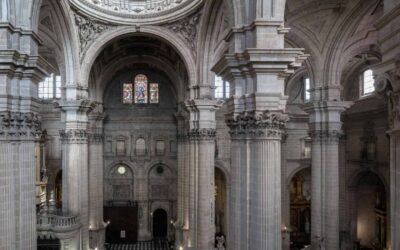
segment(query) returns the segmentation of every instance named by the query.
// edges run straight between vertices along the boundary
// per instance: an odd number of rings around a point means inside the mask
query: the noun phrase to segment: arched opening
[[[227,233],[227,186],[225,174],[217,167],[215,169],[215,219],[216,235],[218,236],[222,235],[226,237]]]
[[[138,208],[133,195],[133,173],[129,166],[122,164],[117,164],[111,168],[106,179],[105,194],[104,219],[108,224],[106,231],[106,243],[134,243],[137,239],[138,217]]]
[[[153,212],[153,219],[152,223],[153,233],[153,238],[156,239],[164,239],[167,237],[168,229],[168,219],[167,212],[163,209],[158,209]]]
[[[60,170],[57,174],[55,180],[55,198],[56,206],[59,210],[62,206],[62,170]]]
[[[104,199],[106,208],[104,213],[105,221],[110,221],[107,231],[107,243],[113,244],[150,241],[154,238],[172,240],[174,236],[173,226],[168,222],[177,218],[177,191],[176,178],[177,156],[176,141],[177,127],[176,114],[179,110],[180,104],[186,97],[186,88],[189,83],[188,71],[180,55],[170,43],[153,35],[148,36],[142,33],[118,37],[108,43],[95,60],[90,74],[89,89],[91,98],[101,102],[103,112],[108,115],[103,124],[104,132],[108,147],[105,151],[105,164],[113,169],[105,180],[105,186]],[[162,208],[167,215],[165,219],[160,216],[155,218],[154,210]],[[129,168],[123,176],[115,166],[115,162]],[[131,209],[130,215],[123,213],[124,209]],[[156,222],[161,224],[153,230]]]
[[[306,246],[310,244],[311,230],[311,168],[307,168],[302,170],[295,174],[290,183],[290,231],[291,249],[302,249]]]
[[[359,174],[353,187],[353,198],[354,203],[352,203],[352,217],[351,224],[353,228],[353,239],[356,241],[355,246],[358,249],[368,250],[377,249],[385,249],[387,241],[387,204],[385,188],[383,183],[379,177],[374,173],[367,171]]]

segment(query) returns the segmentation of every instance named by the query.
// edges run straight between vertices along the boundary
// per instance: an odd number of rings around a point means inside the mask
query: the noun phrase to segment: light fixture
[[[123,166],[119,166],[117,170],[119,174],[123,175],[124,174],[126,173],[126,168]]]

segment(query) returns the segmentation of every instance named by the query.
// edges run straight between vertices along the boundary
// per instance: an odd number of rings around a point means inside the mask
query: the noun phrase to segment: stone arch
[[[172,46],[178,53],[181,57],[186,67],[187,73],[188,71],[189,81],[188,86],[193,86],[197,84],[198,79],[196,71],[196,65],[193,53],[189,48],[184,41],[183,41],[171,31],[166,28],[149,26],[139,28],[135,27],[118,27],[102,34],[93,42],[86,52],[82,60],[81,66],[82,72],[80,81],[84,87],[88,87],[89,77],[90,71],[97,57],[104,48],[111,42],[116,39],[126,36],[150,36],[161,40]]]
[[[343,58],[343,52],[348,41],[354,30],[359,24],[362,18],[372,9],[376,6],[376,2],[371,2],[370,4],[364,5],[361,1],[348,15],[344,17],[340,24],[331,35],[334,38],[330,44],[328,53],[326,54],[324,66],[324,77],[323,82],[329,85],[340,82],[341,76],[341,58]]]
[[[357,241],[362,247],[370,247],[376,243],[376,246],[385,247],[390,243],[390,226],[391,222],[389,218],[390,212],[390,195],[386,181],[380,173],[372,169],[358,169],[350,175],[348,184],[349,198],[352,202],[348,204],[349,213],[350,231],[350,242]],[[375,229],[382,233],[377,237]]]
[[[308,168],[312,169],[311,168],[311,165],[302,165],[296,168],[292,171],[289,174],[286,180],[286,185],[289,186],[290,186],[291,181],[295,175],[304,170]]]
[[[304,87],[303,85],[299,86],[300,81],[306,74],[311,80],[310,74],[305,66],[295,71],[295,73],[288,78],[285,83],[285,93],[288,97],[288,103],[294,103],[294,101],[298,99],[298,96],[303,94],[304,93],[303,89]]]
[[[210,1],[205,4],[203,13],[204,13],[203,17],[202,17],[199,35],[199,43],[198,47],[202,49],[202,53],[199,54],[198,63],[198,70],[199,82],[201,82],[203,86],[211,86],[213,83],[211,67],[216,63],[216,47],[222,43],[224,45],[224,37],[221,37],[221,33],[225,33],[227,28],[224,17],[225,13],[224,8],[224,3],[220,1]],[[202,91],[199,95],[211,96],[211,88]],[[222,57],[222,54],[219,56]]]
[[[107,177],[109,173],[112,169],[114,167],[118,165],[124,165],[128,167],[131,172],[132,172],[133,176],[137,176],[137,171],[129,162],[122,160],[116,160],[109,164],[108,164],[107,168],[105,172],[107,175]]]
[[[107,202],[124,201],[131,201],[135,199],[134,180],[135,175],[133,169],[128,164],[122,163],[121,161],[114,164],[110,166],[106,173],[105,190],[105,195],[104,197]]]
[[[181,87],[184,83],[183,80],[175,71],[172,67],[161,59],[153,56],[139,55],[125,57],[112,62],[104,68],[103,74],[97,80],[98,85],[95,89],[95,93],[91,92],[90,96],[97,101],[103,101],[103,94],[106,88],[108,83],[112,80],[114,73],[121,69],[137,63],[146,63],[159,69],[167,75],[174,87],[173,92],[177,101],[184,101],[185,89]]]
[[[349,177],[348,176],[347,186],[351,189],[355,188],[359,180],[366,174],[372,174],[376,176],[382,183],[385,189],[385,191],[388,195],[390,191],[390,188],[386,180],[383,175],[379,172],[370,168],[366,169],[359,168],[352,173],[351,173]]]
[[[59,49],[57,52],[59,70],[63,78],[63,85],[72,85],[77,82],[78,74],[78,64],[79,66],[78,55],[79,51],[76,45],[77,43],[76,38],[73,34],[74,34],[74,28],[71,20],[68,13],[68,4],[63,1],[62,2],[47,0],[49,1],[40,1],[43,3],[47,3],[49,7],[48,11],[51,16],[52,25],[54,29],[53,33],[55,34],[59,40],[56,42],[60,43]]]

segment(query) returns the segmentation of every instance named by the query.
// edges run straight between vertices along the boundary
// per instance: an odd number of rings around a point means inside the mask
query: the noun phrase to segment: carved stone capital
[[[340,139],[344,138],[344,134],[340,131],[334,130],[318,130],[314,131],[311,131],[309,134],[313,141],[318,142],[335,143],[339,143]]]
[[[39,115],[35,113],[30,112],[24,113],[20,112],[2,111],[0,113],[0,138],[28,139],[33,139],[38,137],[42,134],[41,127],[41,119]]]
[[[207,129],[205,128],[203,129],[194,129],[189,132],[187,138],[190,140],[215,140],[216,134],[216,129],[210,129],[212,128]]]
[[[99,144],[103,143],[104,139],[104,134],[100,133],[90,133],[86,135],[88,136],[88,141],[91,143],[95,144]]]
[[[70,130],[60,130],[60,134],[62,143],[67,144],[71,143],[78,144],[83,144],[88,142],[88,138],[89,136],[86,130],[80,129],[72,129]]]
[[[230,133],[233,138],[249,138],[253,139],[262,138],[281,138],[284,133],[288,119],[287,115],[281,112],[272,112],[267,111],[258,114],[254,113],[244,112],[226,120],[227,125],[230,129]]]

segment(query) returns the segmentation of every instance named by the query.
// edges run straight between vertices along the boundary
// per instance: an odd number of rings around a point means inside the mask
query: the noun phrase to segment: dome
[[[77,8],[94,16],[108,21],[120,23],[158,23],[167,22],[180,17],[181,16],[199,6],[202,0],[70,0]]]

